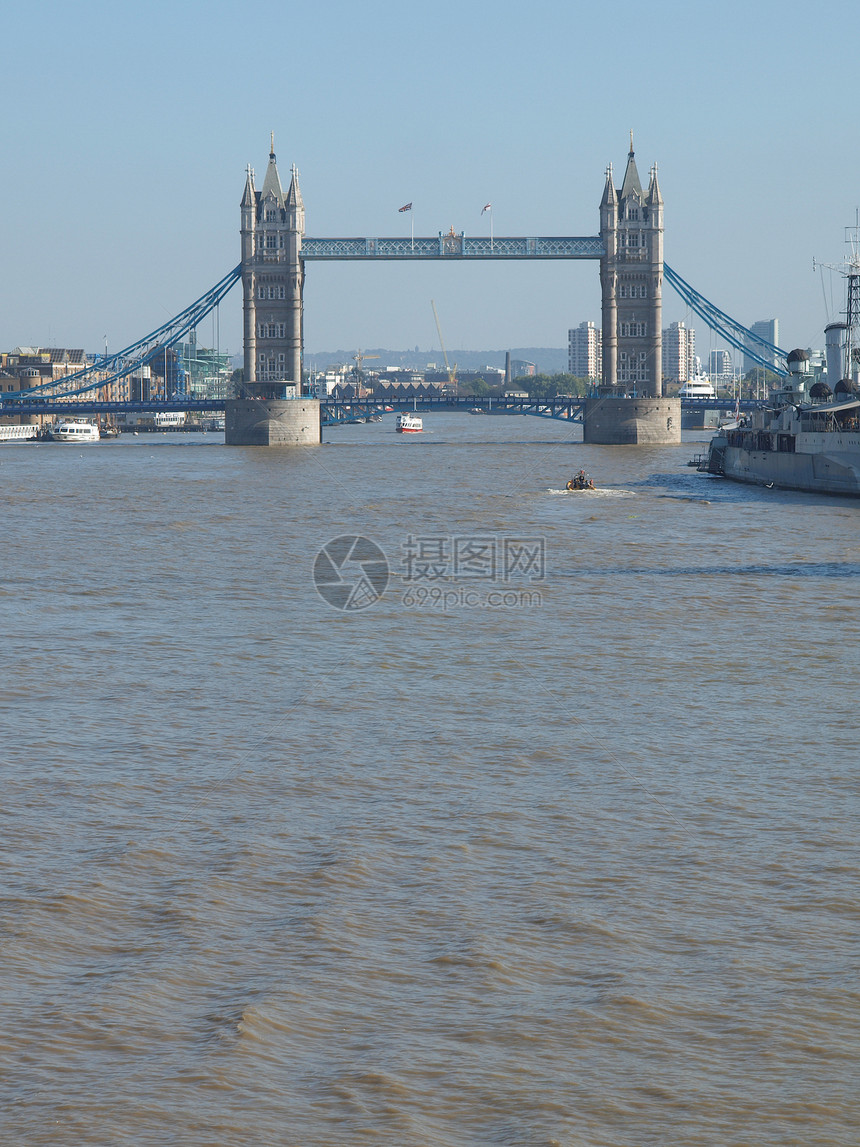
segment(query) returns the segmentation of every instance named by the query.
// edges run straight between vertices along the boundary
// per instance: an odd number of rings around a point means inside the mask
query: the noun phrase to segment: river
[[[90,446],[11,444],[0,446],[3,667],[0,1130],[4,1144],[433,1145],[854,1145],[858,1142],[857,741],[859,502],[734,485],[685,466],[704,443],[649,449],[582,446],[578,428],[524,416],[426,415],[423,435],[396,436],[392,422],[327,429],[322,447],[291,450],[226,449],[222,435],[145,434]],[[595,478],[595,493],[563,494],[564,481],[582,466]]]

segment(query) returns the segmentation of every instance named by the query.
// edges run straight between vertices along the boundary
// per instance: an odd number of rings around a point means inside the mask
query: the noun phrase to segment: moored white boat
[[[50,438],[54,441],[63,442],[72,442],[85,443],[98,441],[100,437],[98,423],[82,419],[59,418],[49,429]]]
[[[398,414],[395,428],[398,433],[414,433],[423,431],[423,421],[419,415],[408,414]]]
[[[39,435],[39,427],[34,425],[0,425],[0,442],[9,441],[18,441],[35,440]]]
[[[717,397],[715,389],[711,381],[704,374],[697,374],[683,383],[678,395],[682,399],[696,399],[715,400]]]
[[[699,371],[683,384],[678,394],[682,401],[682,430],[716,429],[719,424],[719,412],[713,405],[717,398],[716,391],[710,379]]]

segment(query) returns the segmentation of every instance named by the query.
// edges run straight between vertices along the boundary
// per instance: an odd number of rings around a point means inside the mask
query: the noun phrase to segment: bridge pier
[[[583,418],[583,441],[590,444],[651,446],[656,445],[675,445],[681,443],[681,403],[679,398],[650,397],[634,398],[614,396],[604,396],[586,400]]]
[[[321,417],[319,400],[308,398],[247,398],[227,401],[225,407],[225,444],[229,446],[281,446],[318,445],[321,441]]]

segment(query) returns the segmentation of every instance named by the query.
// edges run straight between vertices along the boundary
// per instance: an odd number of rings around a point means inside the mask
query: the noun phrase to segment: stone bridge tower
[[[301,249],[305,228],[305,214],[295,166],[292,171],[289,189],[285,195],[278,172],[272,136],[268,165],[262,188],[256,190],[253,171],[249,167],[241,203],[241,265],[243,289],[244,339],[243,392],[241,398],[227,402],[225,439],[228,445],[284,445],[320,443],[320,402],[302,396],[303,292],[304,270]]]
[[[303,263],[301,259],[301,244],[305,228],[305,214],[296,170],[294,166],[288,193],[284,194],[278,172],[273,139],[262,190],[256,191],[253,171],[248,170],[241,206],[241,237],[244,325],[244,379],[250,393],[261,394],[271,392],[271,397],[285,397],[285,387],[294,386],[296,395],[301,393]]]
[[[680,442],[680,401],[662,398],[663,201],[657,179],[656,165],[652,167],[647,190],[643,190],[636,165],[631,132],[630,148],[622,187],[617,191],[610,166],[600,206],[600,236],[605,250],[599,266],[602,292],[602,376],[601,397],[586,404],[584,433],[585,441],[613,444],[668,443]]]

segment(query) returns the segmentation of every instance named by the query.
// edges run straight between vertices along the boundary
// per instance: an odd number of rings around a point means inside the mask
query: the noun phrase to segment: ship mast
[[[846,240],[850,249],[846,272],[847,284],[846,321],[848,329],[847,367],[850,376],[854,375],[860,367],[860,339],[858,339],[858,326],[860,326],[860,209],[856,209],[854,227],[846,228]]]

